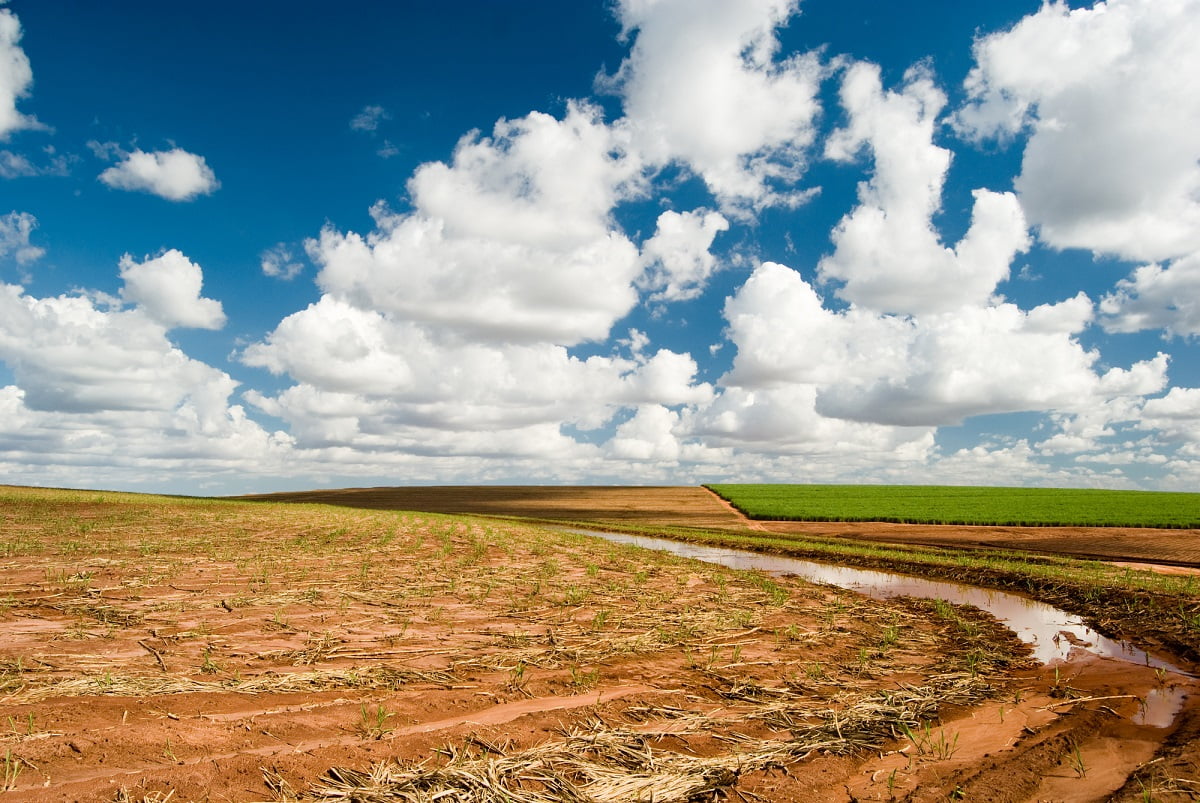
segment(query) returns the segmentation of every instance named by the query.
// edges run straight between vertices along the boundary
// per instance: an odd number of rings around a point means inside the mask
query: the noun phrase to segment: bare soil
[[[246,496],[241,499],[287,502],[307,502],[367,509],[403,510],[589,522],[649,523],[664,526],[730,529],[745,528],[747,520],[717,496],[700,487],[513,486],[419,486],[336,489]]]
[[[1011,635],[976,610],[939,614],[926,602],[882,603],[789,578],[776,581],[518,523],[377,510],[206,502],[0,488],[0,790],[21,801],[433,800],[502,800],[497,789],[519,790],[526,800],[719,800],[820,801],[883,800],[1143,800],[1186,800],[1199,783],[1197,703],[1189,698],[1174,725],[1135,724],[1141,700],[1169,681],[1145,667],[1076,663],[1067,674],[1029,666]],[[608,509],[619,515],[656,505],[665,518],[725,515],[708,507],[671,515],[672,489],[578,500],[569,511]]]

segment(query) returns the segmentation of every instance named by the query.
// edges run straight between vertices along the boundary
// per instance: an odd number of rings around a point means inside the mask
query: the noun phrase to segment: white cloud
[[[540,113],[497,123],[492,138],[472,134],[460,140],[451,164],[438,162],[422,165],[408,184],[415,211],[398,215],[378,206],[373,211],[378,229],[366,236],[327,229],[307,245],[311,259],[321,267],[318,282],[324,291],[365,310],[377,310],[463,337],[508,342],[549,342],[564,345],[606,338],[613,323],[634,307],[638,296],[633,283],[642,270],[635,245],[609,221],[610,210],[638,181],[637,167],[621,156],[621,139],[599,119],[596,110],[572,104],[562,121]]]
[[[508,435],[531,429],[544,435],[521,449],[528,454],[538,444],[557,453],[570,445],[558,432],[563,424],[585,429],[599,428],[622,407],[655,403],[673,405],[702,403],[711,397],[711,387],[693,382],[697,367],[692,358],[661,349],[652,356],[574,358],[562,347],[547,343],[443,342],[427,327],[380,312],[362,310],[328,296],[285,319],[267,339],[244,350],[243,362],[293,377],[300,383],[272,399],[258,394],[249,397],[257,406],[288,421],[304,446],[339,444],[361,449],[388,448],[423,451],[435,440],[455,454],[491,449]]]
[[[9,179],[37,176],[64,176],[69,175],[72,163],[79,159],[73,155],[58,155],[52,146],[47,146],[44,150],[46,157],[40,165],[31,160],[25,155],[6,150],[0,150],[0,178]]]
[[[19,45],[22,34],[19,18],[8,9],[0,9],[0,141],[6,141],[12,133],[20,130],[45,128],[34,117],[20,113],[17,109],[17,102],[28,95],[33,81],[32,69],[28,58]]]
[[[1168,355],[1160,353],[1154,358],[1136,363],[1128,370],[1116,367],[1104,373],[1090,393],[1081,397],[1074,406],[1074,412],[1052,414],[1049,421],[1059,430],[1036,446],[1045,455],[1086,455],[1090,461],[1125,462],[1147,462],[1143,457],[1134,458],[1130,450],[1118,444],[1114,452],[1114,442],[1126,427],[1139,422],[1145,397],[1162,391],[1167,383]]]
[[[101,142],[97,140],[88,140],[86,146],[96,158],[105,161],[112,161],[127,155],[120,143],[112,141]]]
[[[795,383],[760,389],[755,389],[727,384],[712,404],[700,409],[690,421],[687,433],[710,447],[732,447],[740,452],[768,456],[791,455],[824,455],[833,460],[856,461],[860,469],[865,465],[880,467],[890,464],[921,461],[927,458],[934,445],[934,430],[929,427],[904,427],[845,420],[822,415],[816,411],[817,386],[806,383]]]
[[[1029,240],[1020,206],[1012,194],[976,189],[971,228],[955,248],[943,246],[931,220],[940,207],[942,191],[951,156],[949,151],[933,144],[934,128],[946,98],[923,69],[911,70],[901,91],[883,91],[877,66],[858,62],[847,69],[841,91],[841,100],[850,117],[849,126],[833,133],[826,144],[826,156],[847,162],[868,146],[875,160],[872,179],[859,185],[859,206],[843,219],[833,231],[834,253],[820,261],[818,269],[823,279],[845,282],[836,292],[842,299],[877,311],[908,314],[943,311],[986,303],[998,283],[1007,278],[1013,257],[1028,248]]]
[[[762,389],[798,383],[828,385],[859,376],[880,376],[905,362],[905,344],[911,337],[911,322],[856,309],[836,313],[826,308],[818,293],[794,271],[778,263],[763,263],[725,304],[724,315],[729,324],[728,337],[738,349],[731,372],[722,379],[726,385]]]
[[[727,303],[725,311],[731,340],[739,349],[731,372],[722,380],[725,385],[761,390],[799,385],[813,388],[814,410],[823,416],[904,427],[928,427],[960,423],[965,417],[1025,410],[1070,409],[1097,390],[1099,379],[1091,368],[1098,355],[1084,350],[1073,336],[1091,320],[1092,305],[1085,295],[1025,312],[1010,304],[963,308],[950,312],[910,318],[873,314],[860,309],[830,312],[799,274],[781,265],[765,263]]]
[[[904,478],[905,482],[919,482],[956,485],[994,486],[998,485],[1019,486],[1031,485],[1068,487],[1111,486],[1120,482],[1095,476],[1094,472],[1056,469],[1039,459],[1039,454],[1025,439],[1011,443],[987,443],[957,450],[950,454],[942,456],[918,474]]]
[[[222,403],[236,385],[226,374],[185,356],[167,340],[164,326],[141,310],[105,309],[87,296],[30,297],[18,286],[0,284],[0,357],[11,367],[29,409],[67,413],[97,413],[107,411],[173,411],[188,402],[200,418],[211,423],[225,413]]]
[[[849,123],[826,142],[829,157],[848,161],[868,147],[874,159],[874,175],[859,188],[860,204],[834,229],[835,252],[819,264],[819,277],[851,305],[837,312],[796,272],[780,264],[762,263],[725,305],[728,338],[738,351],[715,402],[688,415],[679,430],[710,445],[734,448],[737,453],[857,456],[869,476],[887,478],[906,465],[904,478],[941,475],[941,457],[934,445],[935,429],[973,417],[1026,411],[1051,413],[1061,432],[1034,449],[1026,442],[964,450],[949,461],[973,472],[1005,465],[1009,481],[1022,482],[1020,470],[1041,456],[1098,447],[1098,438],[1114,435],[1114,423],[1134,421],[1142,398],[1166,386],[1166,355],[1101,374],[1096,369],[1099,353],[1083,348],[1077,336],[1093,322],[1094,306],[1086,294],[1025,310],[994,296],[997,283],[1007,277],[1012,258],[1030,244],[1016,197],[977,189],[972,226],[954,249],[943,247],[932,220],[939,207],[950,154],[932,142],[944,98],[923,70],[910,71],[900,91],[884,91],[876,66],[855,63],[847,69],[841,92]],[[1112,478],[1081,473],[1081,482],[1112,483]],[[1042,477],[1064,476],[1042,466]]]
[[[673,431],[679,420],[678,414],[659,404],[640,406],[632,418],[618,426],[615,435],[606,445],[606,450],[611,457],[621,460],[649,461],[649,460],[677,462],[681,452],[680,444]]]
[[[292,280],[303,271],[304,265],[296,257],[289,246],[285,243],[279,243],[260,254],[261,268],[264,275],[288,281]]]
[[[142,488],[146,490],[233,493],[245,487],[246,478],[263,472],[278,477],[287,475],[290,438],[282,432],[268,433],[247,417],[242,407],[232,404],[220,417],[205,421],[192,398],[185,398],[176,408],[167,410],[47,411],[30,406],[26,392],[16,385],[0,387],[0,472],[26,483],[65,487]]]
[[[872,476],[886,476],[892,468],[908,464],[913,476],[939,474],[932,436],[937,427],[957,424],[970,417],[1025,411],[1051,413],[1061,431],[1038,446],[1043,456],[1099,448],[1098,438],[1114,435],[1113,423],[1133,421],[1142,398],[1165,387],[1166,355],[1101,375],[1094,369],[1100,354],[1084,349],[1077,337],[1093,320],[1094,306],[1086,294],[1026,311],[993,295],[999,282],[1007,278],[1013,257],[1030,246],[1021,209],[1014,194],[976,190],[972,226],[954,249],[943,246],[932,221],[940,206],[951,154],[933,143],[944,97],[923,68],[910,70],[898,91],[884,91],[877,66],[858,62],[847,67],[840,94],[849,122],[826,141],[826,156],[848,162],[869,148],[874,174],[859,186],[859,204],[833,231],[835,252],[818,263],[818,277],[851,306],[834,312],[800,274],[779,264],[764,263],[726,303],[727,332],[738,351],[716,403],[695,413],[693,432],[706,442],[757,453],[873,454]],[[986,466],[1003,457],[1014,470],[1034,459],[1033,448],[1024,443],[962,451],[951,461]]]
[[[1142,397],[1160,392],[1166,387],[1169,355],[1160,352],[1153,358],[1135,363],[1128,370],[1117,367],[1111,368],[1101,376],[1098,391],[1108,398],[1130,397]]]
[[[192,262],[178,250],[172,249],[138,264],[128,253],[120,259],[120,274],[125,283],[121,291],[122,298],[139,305],[146,314],[165,327],[181,327],[219,329],[225,324],[225,316],[220,302],[201,297],[202,273],[200,266]]]
[[[1073,408],[1096,386],[1097,378],[1091,368],[1098,354],[1085,351],[1072,336],[1078,329],[1072,327],[1038,332],[1036,321],[1040,308],[1026,313],[1009,304],[983,308],[967,308],[957,312],[926,317],[913,326],[904,359],[884,375],[865,382],[844,383],[824,390],[818,400],[818,410],[825,414],[854,419],[904,425],[952,425],[972,416],[1010,412]],[[1090,302],[1082,295],[1056,306],[1080,307],[1090,313]]]
[[[350,127],[355,130],[373,132],[378,129],[382,121],[389,120],[391,116],[384,107],[377,105],[367,105],[356,115],[350,120]]]
[[[642,257],[646,265],[646,273],[638,281],[639,288],[650,292],[649,300],[653,302],[668,302],[692,299],[700,295],[716,266],[716,260],[709,250],[717,234],[729,229],[729,222],[718,213],[704,210],[680,213],[667,210],[658,217],[656,233],[642,245]]]
[[[0,153],[0,178],[8,179],[38,175],[39,170],[26,156],[3,149]]]
[[[697,365],[689,355],[650,349],[648,337],[636,331],[620,343],[628,356],[573,357],[568,347],[605,339],[642,293],[658,303],[694,298],[717,267],[710,246],[729,221],[715,211],[665,212],[640,254],[610,218],[614,206],[643,192],[644,143],[632,117],[606,127],[595,110],[572,103],[562,120],[536,113],[463,138],[450,162],[422,165],[408,185],[413,211],[401,214],[375,207],[376,230],[366,235],[328,229],[308,245],[324,295],[318,303],[285,319],[265,340],[244,350],[242,361],[293,378],[297,384],[273,396],[252,392],[246,398],[266,413],[287,421],[304,454],[481,456],[504,466],[540,458],[595,477],[624,461],[638,464],[638,476],[675,476],[695,470],[747,472],[749,476],[899,477],[893,472],[937,473],[936,428],[972,416],[1046,410],[1062,432],[1040,445],[1042,455],[1066,452],[1066,437],[1101,439],[1165,379],[1165,361],[1097,373],[1097,353],[1084,349],[1076,338],[1093,320],[1093,303],[1084,295],[1025,311],[994,296],[1015,255],[1029,246],[1025,223],[1015,195],[977,190],[971,229],[953,249],[943,246],[934,224],[951,155],[933,143],[944,98],[925,72],[913,70],[898,91],[884,91],[873,65],[850,65],[841,91],[849,122],[828,141],[827,155],[847,161],[869,148],[875,173],[860,189],[860,203],[835,231],[836,251],[818,267],[821,278],[852,305],[836,313],[795,270],[764,263],[725,305],[729,339],[738,352],[719,390],[696,381]],[[1036,453],[1025,443],[961,453],[958,463],[1024,470]],[[570,432],[615,430],[599,448]],[[632,61],[621,69],[629,88]]]
[[[1143,429],[1156,430],[1168,439],[1185,442],[1194,449],[1200,446],[1200,388],[1174,387],[1162,398],[1147,400],[1141,410],[1140,425]]]
[[[178,148],[167,151],[147,152],[137,149],[123,156],[123,161],[104,170],[98,178],[108,186],[118,189],[147,192],[172,201],[188,201],[198,196],[212,194],[221,186],[203,157]]]
[[[1108,294],[1100,300],[1101,323],[1107,331],[1127,333],[1150,329],[1161,329],[1171,336],[1200,336],[1200,252],[1174,261],[1165,267],[1155,264],[1137,267],[1129,277],[1119,282],[1114,292]]]
[[[793,189],[805,166],[805,155],[814,138],[814,120],[819,112],[818,93],[822,70],[816,54],[799,54],[780,60],[775,30],[797,11],[797,0],[746,0],[734,3],[717,0],[623,0],[616,11],[626,33],[638,31],[631,53],[611,81],[602,81],[620,92],[637,151],[652,165],[681,162],[702,177],[728,214],[746,215],[750,210],[776,204],[795,205],[808,196]]]
[[[15,211],[0,217],[0,260],[11,254],[19,266],[26,266],[45,255],[45,249],[33,245],[30,241],[31,233],[37,226],[37,220],[32,214]]]
[[[293,439],[283,433],[269,433],[247,417],[242,406],[228,404],[237,383],[226,373],[187,356],[167,338],[167,325],[153,317],[144,306],[124,307],[117,299],[97,293],[40,298],[30,296],[19,286],[0,283],[0,359],[11,371],[14,383],[0,388],[0,469],[27,482],[92,488],[101,476],[106,486],[169,488],[163,477],[174,477],[175,487],[201,488],[216,477],[260,471],[284,474]]]
[[[412,211],[397,214],[378,204],[372,211],[377,228],[366,235],[327,228],[306,246],[324,293],[320,301],[284,319],[265,339],[244,349],[241,361],[293,379],[296,383],[278,394],[247,393],[248,402],[288,423],[301,455],[340,453],[346,465],[378,455],[423,455],[453,461],[479,456],[496,460],[494,470],[453,462],[455,472],[524,471],[538,478],[553,464],[555,481],[600,477],[612,456],[631,449],[645,455],[646,471],[656,472],[688,448],[660,430],[664,422],[712,399],[712,386],[695,380],[699,368],[691,356],[649,346],[649,339],[635,331],[610,356],[573,357],[569,347],[610,338],[613,325],[637,305],[640,285],[665,301],[692,296],[716,267],[707,247],[728,222],[715,212],[667,213],[642,254],[612,220],[613,207],[643,191],[642,164],[630,151],[625,129],[605,125],[595,108],[571,102],[561,120],[541,113],[498,122],[489,137],[473,132],[460,140],[451,160],[421,165],[408,184]],[[604,447],[590,443],[629,409],[635,414]]]
[[[959,131],[970,138],[1011,137],[1028,129],[1021,174],[1014,182],[1029,221],[1039,227],[1041,239],[1056,248],[1082,248],[1135,260],[1164,260],[1200,250],[1200,140],[1193,133],[1200,128],[1200,9],[1196,2],[1157,2],[1153,0],[1112,0],[1072,11],[1064,2],[1048,3],[1007,31],[984,37],[975,43],[976,64],[965,84],[971,100],[954,118]]]

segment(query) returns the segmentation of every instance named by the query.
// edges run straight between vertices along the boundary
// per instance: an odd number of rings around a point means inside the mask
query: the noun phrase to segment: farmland
[[[937,524],[1040,526],[1103,526],[1161,528],[1200,528],[1200,494],[1082,489],[939,486],[837,485],[755,485],[715,484],[706,486],[753,520],[834,521],[838,522],[861,521]]]
[[[273,494],[255,498],[296,503],[314,502],[372,509],[416,509],[434,512],[469,512],[552,522],[568,521],[606,530],[660,536],[707,545],[730,547],[872,568],[893,569],[919,575],[1019,591],[1081,615],[1116,637],[1135,637],[1200,661],[1200,578],[1190,573],[1200,566],[1200,533],[1195,530],[1100,527],[951,526],[861,522],[842,524],[830,522],[749,521],[712,492],[701,487],[493,487],[445,486],[345,489]],[[1182,574],[1176,575],[1131,570],[1128,566],[1174,564]],[[1105,560],[1075,560],[1070,555]]]
[[[1137,801],[1143,788],[1164,801],[1200,777],[1191,754],[1196,718],[1188,714],[1172,730],[1133,723],[1139,700],[1163,680],[1149,667],[1127,666],[1117,677],[1088,665],[1064,675],[1031,666],[1011,634],[974,609],[914,600],[881,602],[789,577],[776,578],[678,559],[516,520],[329,505],[155,497],[112,493],[0,488],[0,787],[22,801],[359,800],[365,801],[618,800],[920,800],[1002,793],[1015,800],[1107,795]],[[637,499],[670,519],[662,490],[546,502],[546,507],[612,509],[631,528]],[[691,530],[721,537],[761,537],[761,530]]]

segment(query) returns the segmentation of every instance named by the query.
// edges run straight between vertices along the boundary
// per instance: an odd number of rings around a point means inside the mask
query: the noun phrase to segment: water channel
[[[775,576],[791,575],[861,593],[878,600],[904,596],[943,600],[958,604],[969,604],[986,611],[1015,632],[1020,639],[1031,647],[1034,657],[1043,664],[1071,664],[1082,655],[1091,654],[1103,659],[1151,667],[1182,679],[1194,676],[1126,642],[1105,637],[1086,625],[1080,617],[1041,602],[1005,592],[957,583],[933,580],[876,570],[868,570],[727,548],[706,546],[650,537],[562,528],[569,532],[597,537],[613,542],[643,547],[738,569],[759,570]],[[1158,686],[1148,693],[1134,723],[1164,728],[1171,724],[1182,705],[1191,683]]]

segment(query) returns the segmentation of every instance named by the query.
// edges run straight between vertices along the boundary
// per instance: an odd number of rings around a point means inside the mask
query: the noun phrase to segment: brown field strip
[[[675,486],[652,487],[558,486],[412,486],[338,489],[256,495],[239,498],[269,501],[318,503],[368,509],[401,510],[462,514],[523,517],[536,519],[658,524],[668,526],[731,529],[745,527],[747,519],[723,501],[701,487]]]

